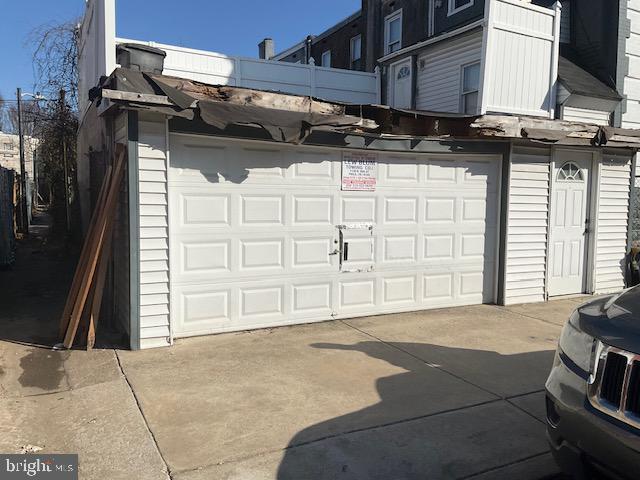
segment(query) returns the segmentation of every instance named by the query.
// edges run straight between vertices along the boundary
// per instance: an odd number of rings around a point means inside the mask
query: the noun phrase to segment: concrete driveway
[[[313,325],[182,340],[171,350],[118,353],[121,365],[172,477],[179,480],[212,479],[393,479],[544,478],[558,473],[549,455],[544,432],[544,382],[549,371],[561,326],[580,298],[539,305],[506,308],[479,306],[339,321]]]
[[[79,453],[81,479],[260,479],[433,479],[544,478],[557,474],[545,444],[543,387],[562,323],[580,299],[513,307],[479,306],[385,316],[183,340],[170,349],[138,352],[111,350],[58,352],[30,344],[31,332],[55,336],[55,326],[47,331],[46,319],[56,319],[67,289],[64,282],[51,282],[51,278],[61,278],[61,265],[44,259],[37,262],[38,276],[29,271],[0,276],[3,298],[0,320],[6,327],[0,343],[0,452],[17,452],[28,446],[41,447],[46,452]],[[34,282],[29,289],[19,282]],[[72,269],[65,269],[67,281]]]

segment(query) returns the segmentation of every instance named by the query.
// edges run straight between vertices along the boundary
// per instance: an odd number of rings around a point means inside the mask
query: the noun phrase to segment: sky
[[[298,0],[117,0],[116,34],[120,37],[150,41],[218,52],[230,55],[257,57],[257,45],[265,36],[274,38],[276,52],[282,51],[305,38],[309,34],[317,34],[346,17],[360,8],[361,0],[323,0],[319,2],[305,2]],[[26,93],[33,90],[33,72],[31,64],[32,49],[28,42],[29,35],[36,28],[47,23],[59,23],[82,16],[85,0],[0,0],[2,7],[2,26],[0,30],[0,94],[7,99],[14,98],[16,87],[21,86]]]

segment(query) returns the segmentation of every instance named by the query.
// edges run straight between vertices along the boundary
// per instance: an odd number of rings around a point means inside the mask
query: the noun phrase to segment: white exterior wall
[[[627,240],[631,171],[631,159],[605,155],[600,166],[596,235],[595,293],[603,293],[614,292],[624,288],[624,263],[627,250]]]
[[[509,184],[506,267],[505,304],[540,302],[545,300],[545,279],[547,251],[549,203],[550,165],[549,151],[544,149],[519,149],[513,151]]]
[[[546,280],[548,245],[548,229],[550,209],[551,153],[547,148],[515,148],[512,154],[509,181],[506,266],[505,271],[505,304],[540,302],[546,300]],[[587,288],[597,294],[615,292],[624,288],[624,263],[626,254],[631,173],[631,158],[606,155],[597,163],[592,173],[596,177],[592,199],[592,210],[595,214],[592,224],[594,234],[592,255],[585,268],[594,267],[592,280]]]
[[[607,126],[611,123],[609,122],[610,116],[610,112],[587,109],[581,108],[564,106],[566,107],[561,107],[560,119],[568,121],[598,125]]]
[[[88,90],[97,85],[101,76],[111,74],[115,68],[116,64],[115,39],[116,35],[115,28],[115,0],[87,0],[85,13],[80,26],[80,34],[78,42],[78,72],[79,76],[78,83],[78,97],[80,120],[83,118],[89,105],[88,98]]]
[[[373,73],[318,67],[311,65],[227,56],[223,54],[156,43],[133,40],[117,39],[118,43],[139,43],[159,48],[166,52],[163,74],[192,80],[214,85],[228,85],[268,91],[277,91],[320,98],[335,101],[372,104],[379,103],[379,77],[377,73]]]
[[[416,101],[416,108],[420,110],[443,112],[458,113],[461,107],[461,92],[462,66],[481,61],[482,51],[482,30],[473,32],[449,39],[430,47],[418,57],[418,63]]]
[[[161,117],[141,117],[139,124],[139,140],[138,157],[139,167],[138,178],[140,206],[140,348],[150,348],[168,345],[172,343],[169,320],[169,255],[168,232],[167,171],[168,153],[166,120]]]
[[[494,112],[554,117],[560,35],[560,11],[541,7],[515,0],[491,0],[486,3],[487,26],[484,30],[483,51],[483,70],[481,84],[481,113]]]

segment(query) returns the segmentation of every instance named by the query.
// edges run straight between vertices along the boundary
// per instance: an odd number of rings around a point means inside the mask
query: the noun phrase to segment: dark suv
[[[640,479],[640,286],[615,295],[596,299],[577,308],[572,314],[562,332],[552,370],[546,384],[547,424],[548,438],[555,458],[563,471],[581,480],[603,474],[609,478]]]

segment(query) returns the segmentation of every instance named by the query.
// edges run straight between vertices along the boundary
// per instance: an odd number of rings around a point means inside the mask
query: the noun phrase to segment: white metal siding
[[[582,108],[566,106],[562,108],[561,118],[562,120],[606,126],[610,124],[609,120],[610,118],[610,112],[586,109]]]
[[[551,87],[557,82],[550,80],[557,71],[557,49],[560,39],[555,37],[555,10],[512,0],[492,0],[488,25],[486,53],[484,72],[485,77],[482,98],[482,113],[491,112],[508,113],[541,116],[549,116],[551,111],[555,106],[555,93]]]
[[[480,61],[482,46],[482,31],[478,30],[473,32],[455,37],[431,46],[418,56],[418,65],[416,103],[417,109],[430,111],[458,113],[461,107],[461,88],[462,66]]]
[[[509,192],[509,201],[507,241],[505,299],[507,304],[545,301],[545,280],[547,248],[549,202],[550,162],[549,152],[545,150],[521,149],[514,152],[512,156]]]
[[[172,134],[169,176],[171,231],[171,307],[172,329],[176,336],[194,335],[447,306],[495,302],[495,283],[500,157],[483,155],[418,155],[378,153],[378,182],[375,192],[350,192],[341,190],[342,152],[338,149],[299,147]],[[361,270],[345,272],[338,255],[330,253],[339,246],[341,237],[351,244],[348,262],[360,261]]]
[[[629,158],[614,157],[605,155],[600,168],[599,194],[596,242],[596,253],[595,286],[596,293],[606,293],[616,291],[624,288],[624,265],[627,248],[627,240],[631,171],[631,162]]]
[[[139,152],[140,244],[140,348],[149,348],[168,345],[171,337],[169,319],[169,259],[168,226],[166,121],[146,119],[139,122]]]
[[[622,116],[622,128],[640,128],[640,0],[629,0],[627,5],[628,7],[628,16],[631,26],[630,38],[626,39],[626,52],[629,63],[628,73],[624,81],[624,89],[623,94],[627,97],[626,108]]]

